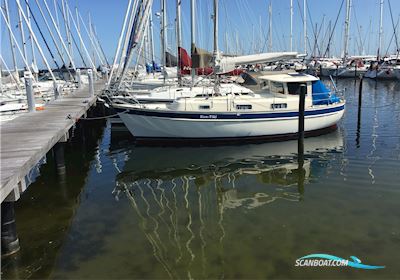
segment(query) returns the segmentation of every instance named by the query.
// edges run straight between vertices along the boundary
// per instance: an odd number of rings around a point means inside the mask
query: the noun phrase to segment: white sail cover
[[[276,52],[274,53],[264,53],[248,55],[232,57],[222,57],[219,62],[220,66],[220,72],[223,73],[229,72],[234,70],[237,66],[246,64],[250,64],[263,63],[294,59],[298,57],[298,52]]]

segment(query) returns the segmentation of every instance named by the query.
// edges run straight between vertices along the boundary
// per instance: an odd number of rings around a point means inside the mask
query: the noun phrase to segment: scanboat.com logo
[[[362,264],[360,259],[354,256],[350,256],[351,260],[347,260],[339,257],[327,254],[311,254],[300,258],[296,260],[295,266],[302,267],[308,266],[308,267],[312,266],[312,267],[316,266],[320,267],[322,266],[337,267],[342,267],[346,266],[355,268],[371,270],[385,268],[385,266],[378,266]]]

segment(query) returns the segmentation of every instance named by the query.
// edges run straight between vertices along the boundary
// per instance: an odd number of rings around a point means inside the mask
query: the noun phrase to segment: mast
[[[162,53],[163,73],[163,79],[165,85],[166,73],[166,20],[167,22],[166,13],[166,0],[161,0],[161,10],[162,14],[161,27],[161,49]]]
[[[181,67],[180,50],[182,42],[181,41],[181,0],[176,0],[176,19],[177,47],[177,62],[178,60],[177,67],[178,85],[181,85]]]
[[[0,92],[2,95],[3,91],[2,76],[2,70],[3,72],[2,68],[3,70],[2,65],[2,64],[0,61]],[[18,85],[17,86],[18,88]]]
[[[255,37],[254,28],[254,24],[252,24],[252,42],[251,47],[249,51],[249,53],[252,52],[254,53],[255,51]]]
[[[384,0],[380,0],[380,19],[379,34],[379,38],[378,43],[379,41],[378,52],[378,59],[379,59],[382,48],[382,42],[383,26],[383,8]]]
[[[214,61],[213,70],[215,77],[215,85],[214,92],[219,95],[219,75],[218,75],[220,68],[220,58],[219,54],[218,35],[218,7],[218,0],[214,0],[214,13],[213,17],[214,25],[214,46],[213,51]]]
[[[88,17],[89,31],[89,35],[88,33],[91,42],[92,50],[93,61],[96,66],[96,53],[98,53],[98,52],[95,45],[93,38],[93,34],[92,21],[90,11]],[[100,59],[101,64],[105,64],[101,61],[101,56],[99,56],[99,61]],[[79,31],[80,33],[80,30]]]
[[[18,14],[19,20],[18,25],[20,30],[21,36],[21,40],[22,44],[23,54],[26,60],[27,60],[27,53],[25,37],[23,24],[22,19],[21,12],[22,11],[18,10]]]
[[[53,0],[53,4],[54,8],[55,16],[57,24],[57,26],[60,30],[60,23],[58,14],[57,10],[58,12],[56,0]]]
[[[56,1],[58,0],[53,0],[53,5],[55,16],[56,21],[57,25],[56,23],[56,28],[58,28],[58,30],[61,30],[59,18],[57,6],[57,2]],[[64,52],[63,55],[64,57]],[[52,0],[48,0],[50,1]]]
[[[38,67],[35,65],[37,65],[35,52],[34,43],[32,38],[29,33],[29,35],[28,37],[31,43],[32,62],[32,63],[35,68]],[[30,28],[31,26],[31,16],[30,11],[28,6],[29,4],[27,6],[27,10],[28,24]],[[26,0],[27,2],[28,4],[28,0]],[[35,69],[34,72],[36,72]]]
[[[304,0],[303,3],[303,23],[304,41],[304,53],[307,54],[307,17],[307,0]]]
[[[152,11],[150,14],[150,22],[149,20],[150,27],[150,31],[149,29],[150,35],[150,39],[151,57],[152,69],[153,75],[155,71],[155,67],[154,54],[155,54],[154,49],[154,41],[153,26]]]
[[[70,32],[71,28],[70,27],[69,15],[66,9],[66,5],[65,0],[62,0],[62,10],[64,22],[65,29],[67,41],[69,53],[71,57],[73,57],[72,44],[70,34],[71,36]],[[72,64],[72,61],[71,62]]]
[[[106,86],[107,90],[110,86],[118,58],[121,51],[121,47],[123,42],[123,38],[125,33],[125,31],[128,21],[132,3],[133,0],[129,0],[124,20],[121,31],[120,32],[120,36],[118,41],[117,48],[115,53],[113,62],[110,73],[109,78],[107,82],[107,88]]]
[[[316,31],[314,35],[314,42],[312,56],[315,57],[316,57],[317,53],[318,36],[318,24],[316,23],[315,25],[315,29]]]
[[[237,29],[235,32],[236,47],[236,55],[239,55],[239,37]]]
[[[12,55],[13,61],[14,71],[17,72],[17,64],[15,52],[15,43],[12,36],[12,30],[9,30],[9,36],[10,44]],[[10,24],[10,18],[8,4],[8,0],[4,0],[5,11],[5,15],[7,19],[7,20]]]
[[[101,53],[103,56],[105,63],[106,63],[107,67],[110,67],[110,65],[108,61],[107,57],[103,49],[99,39],[97,35],[97,33],[96,26],[92,24],[93,36],[93,40],[94,38],[96,43],[97,42],[99,50],[100,48]]]
[[[149,19],[149,15],[151,12],[151,8],[152,0],[146,0],[148,1],[144,1],[140,4],[139,11],[142,16],[140,20],[138,22],[137,26],[135,26],[134,35],[135,35],[129,46],[126,60],[123,66],[118,87],[119,88],[123,85],[122,81],[123,81],[135,52],[133,50],[137,45],[139,43],[138,39],[143,41],[142,34],[146,34],[146,27]],[[133,36],[133,33],[129,34]]]
[[[327,56],[330,57],[330,53],[331,49],[330,50],[331,43],[332,42],[328,41],[327,48]],[[332,30],[331,25],[331,21],[329,21],[328,30],[328,34],[331,34],[332,31],[331,28]]]
[[[195,49],[196,27],[195,29],[195,0],[191,0],[191,55],[194,53]],[[194,85],[194,81],[196,72],[196,70],[193,65],[193,61],[192,63],[191,73],[192,79],[192,86]]]
[[[214,0],[214,13],[213,17],[214,25],[214,45],[213,49],[214,57],[214,68],[216,68],[220,65],[218,65],[219,54],[218,35],[218,0]]]
[[[293,0],[290,0],[290,51],[293,51]]]
[[[52,14],[48,4],[46,0],[43,0],[43,2],[48,13],[52,22],[54,27],[55,27],[56,33],[57,34],[62,46],[65,53],[70,62],[70,64],[75,71],[76,71],[76,67],[72,58],[72,54],[69,53],[68,48],[63,39],[58,25],[57,24]],[[57,15],[57,11],[56,9],[56,13]],[[68,67],[67,65],[64,66]],[[65,60],[66,62],[66,59]]]
[[[143,53],[144,67],[145,65],[145,68],[148,63],[148,58],[149,40],[149,24],[146,24],[144,35],[144,42]]]
[[[224,35],[224,49],[225,53],[229,53],[228,48],[228,35],[226,32]]]
[[[10,33],[13,41],[18,51],[21,56],[27,70],[28,71],[32,74],[29,68],[29,64],[23,55],[23,53],[12,31],[12,28],[9,21],[8,22],[7,17],[3,11],[3,9],[0,9],[0,12],[3,18]],[[12,77],[13,80],[17,80],[17,78],[12,75],[11,75]],[[6,67],[6,64],[4,60],[3,59],[3,63]],[[1,54],[0,56],[1,58]],[[18,73],[17,71],[16,73]],[[11,74],[11,71],[10,73]]]
[[[59,46],[57,41],[47,20],[45,15],[38,0],[35,0],[39,11],[45,24],[47,29],[54,44],[56,48],[57,52],[60,57],[62,62],[68,70],[68,68],[66,62],[63,57],[62,51]],[[73,69],[76,71],[76,68]],[[73,65],[72,63],[71,65]]]
[[[96,67],[92,59],[91,58],[90,54],[87,49],[81,35],[78,31],[78,29],[72,13],[67,3],[65,3],[65,10],[67,14],[67,16],[71,18],[72,22],[77,33],[79,39],[82,44],[84,50],[94,73],[97,75],[97,72]]]
[[[121,71],[123,71],[123,68],[126,62],[127,57],[127,53],[130,39],[131,38],[130,33],[133,29],[136,16],[135,16],[140,8],[139,7],[139,1],[134,0],[132,7],[128,25],[127,27],[127,31],[121,51],[121,56],[118,65],[117,71],[116,73],[116,77],[121,77]]]
[[[78,12],[78,8],[76,7],[75,6],[76,20],[78,28],[78,32],[81,33],[81,29],[79,17]],[[79,45],[80,43],[79,47],[80,45],[80,50],[82,50],[82,45],[80,42]]]
[[[93,54],[93,64],[96,65],[96,60],[95,62],[96,54],[98,55],[99,61],[101,65],[105,65],[105,63],[102,58],[100,52],[96,46],[94,38],[94,35],[93,28],[90,28],[88,29],[80,13],[78,12],[79,19],[82,23],[85,31],[88,36],[91,43]],[[90,25],[91,24],[91,20],[89,20]],[[80,35],[80,32],[79,33]]]
[[[50,66],[46,58],[34,33],[32,29],[28,24],[28,20],[25,15],[22,9],[20,2],[20,0],[16,0],[16,5],[17,3],[18,8],[21,12],[23,19],[27,25],[28,28],[30,33],[43,60],[43,61],[47,68],[51,76],[54,83],[54,86],[56,86],[56,79]]]
[[[269,8],[269,29],[268,46],[268,52],[272,52],[272,1],[270,1]]]
[[[145,28],[143,37],[140,41],[139,49],[138,50],[138,54],[136,58],[136,62],[135,65],[134,70],[136,73],[139,64],[142,57],[144,58],[144,62],[146,62],[145,55],[146,55],[145,46],[146,37],[148,25],[146,25]],[[134,80],[134,76],[132,79],[131,85],[133,85]]]
[[[260,15],[259,20],[259,32],[260,30],[259,37],[259,48],[258,52],[261,53],[263,50],[262,37],[263,39],[262,24],[262,20]]]
[[[345,60],[347,58],[348,54],[349,34],[350,24],[351,6],[351,0],[346,0],[346,11],[345,30],[344,44],[343,55],[343,60]]]

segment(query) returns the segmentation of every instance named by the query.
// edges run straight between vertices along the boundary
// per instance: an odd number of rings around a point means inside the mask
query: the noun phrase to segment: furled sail
[[[250,64],[263,63],[274,62],[282,60],[288,60],[297,58],[298,54],[297,52],[277,52],[275,53],[265,53],[248,55],[232,57],[222,57],[219,62],[220,66],[220,72],[223,73],[229,72],[235,69],[237,66],[242,65]]]

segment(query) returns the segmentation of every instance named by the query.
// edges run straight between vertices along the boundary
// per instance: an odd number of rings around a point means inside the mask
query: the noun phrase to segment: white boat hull
[[[394,70],[390,69],[386,69],[382,70],[371,70],[366,72],[364,76],[364,77],[374,79],[390,79],[388,80],[396,79],[396,75]]]
[[[227,114],[220,113],[204,114],[193,114],[187,113],[175,115],[173,114],[166,115],[158,114],[145,109],[133,109],[119,115],[131,133],[138,138],[153,138],[160,139],[164,138],[173,139],[205,139],[246,138],[285,136],[295,135],[298,131],[298,112],[282,112],[262,114],[254,114],[248,118],[244,118],[239,114],[231,115],[228,119]],[[344,114],[344,102],[336,105],[324,106],[314,108],[306,110],[305,123],[305,131],[316,131],[335,126]]]
[[[321,72],[320,75],[329,77],[330,76],[341,78],[352,78],[362,76],[367,72],[367,70],[363,68],[356,68],[358,69],[352,68],[337,68],[339,69],[331,68],[321,68]]]

